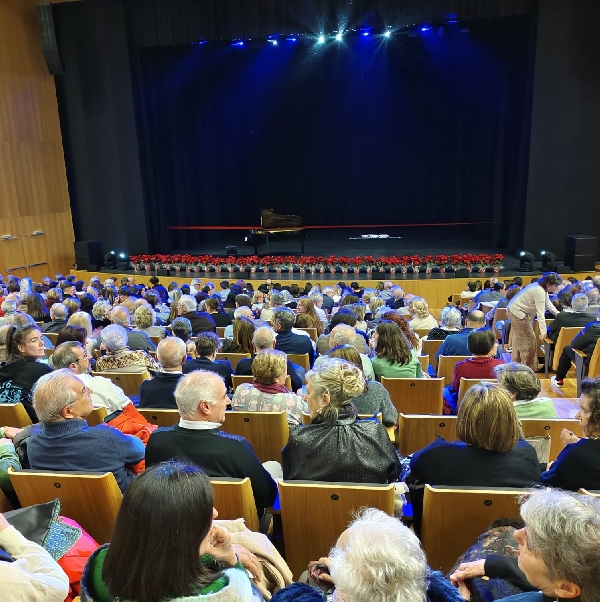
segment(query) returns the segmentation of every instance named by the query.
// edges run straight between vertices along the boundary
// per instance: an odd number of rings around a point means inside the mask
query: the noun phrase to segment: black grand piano
[[[248,234],[245,238],[245,244],[254,248],[255,255],[258,255],[259,246],[267,245],[267,253],[268,249],[269,240],[300,240],[301,250],[302,256],[304,253],[304,245],[306,237],[306,230],[302,224],[302,216],[278,214],[272,209],[263,209],[261,212],[261,228],[256,230],[250,230]]]

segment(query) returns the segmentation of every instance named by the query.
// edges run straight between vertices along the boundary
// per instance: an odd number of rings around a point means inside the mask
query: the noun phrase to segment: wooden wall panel
[[[26,263],[32,277],[59,272],[68,272],[74,262],[73,242],[74,238],[54,80],[47,70],[41,46],[41,38],[36,7],[37,0],[0,0],[0,236],[9,234],[17,238],[0,245],[0,271],[5,272],[16,260],[19,265]],[[44,231],[43,235],[30,237],[37,230]]]

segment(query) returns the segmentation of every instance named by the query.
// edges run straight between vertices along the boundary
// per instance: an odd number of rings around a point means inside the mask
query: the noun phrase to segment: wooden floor
[[[557,412],[559,418],[574,418],[579,408],[578,399],[576,395],[576,378],[565,378],[564,383],[564,387],[560,388],[552,385],[549,379],[541,379],[542,388],[538,397],[549,397],[553,399]]]

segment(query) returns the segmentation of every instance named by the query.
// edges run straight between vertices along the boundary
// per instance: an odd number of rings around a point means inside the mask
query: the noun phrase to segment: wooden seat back
[[[431,309],[430,307],[429,311],[430,315],[439,323],[441,319],[441,314],[442,310],[441,308],[437,309]]]
[[[294,364],[296,364],[302,367],[307,371],[310,369],[310,363],[308,354],[287,354],[288,359]]]
[[[444,386],[452,384],[454,375],[454,371],[456,364],[473,356],[447,356],[439,355],[438,364],[437,376],[444,378]]]
[[[494,303],[490,303],[482,302],[478,305],[480,305],[480,309],[486,316],[493,308],[494,310],[495,305]]]
[[[434,373],[438,373],[437,372],[438,361],[436,355],[438,350],[444,342],[443,340],[431,340],[426,337],[421,339],[422,343],[422,355],[429,355],[429,362],[434,369]]]
[[[494,311],[493,319],[492,323],[492,327],[495,333],[497,340],[502,340],[502,333],[497,329],[496,325],[498,321],[506,321],[507,317],[507,312],[506,308],[496,308]]]
[[[397,411],[406,414],[441,414],[443,406],[443,391],[444,383],[442,378],[391,378],[381,377],[381,383],[389,393],[392,402]]]
[[[240,360],[249,358],[252,356],[248,353],[216,353],[216,360],[224,360],[229,361],[231,365],[233,370],[235,370]]]
[[[281,450],[288,443],[289,431],[286,412],[256,412],[226,411],[225,420],[221,428],[224,432],[244,437],[250,444],[261,462],[272,461],[281,462]]]
[[[313,327],[308,327],[304,328],[297,328],[297,330],[301,330],[307,332],[310,336],[313,342],[317,342],[318,337],[317,333],[317,329]]]
[[[140,372],[119,372],[104,371],[100,372],[92,372],[92,376],[101,376],[110,379],[112,383],[121,388],[126,396],[137,395],[141,384],[146,380],[150,380],[150,375],[148,371]]]
[[[328,552],[351,521],[358,510],[363,507],[374,507],[392,515],[394,510],[394,484],[382,485],[339,483],[330,483],[314,481],[279,481],[279,488],[283,532],[285,540],[294,543],[286,548],[286,560],[296,580],[306,568],[309,561],[319,558]]]
[[[86,421],[89,427],[94,426],[104,423],[104,419],[108,416],[107,408],[103,407],[97,407],[86,417]]]
[[[421,541],[427,557],[429,565],[433,570],[441,570],[445,573],[449,571],[460,555],[471,546],[491,523],[500,518],[520,519],[518,497],[528,490],[496,488],[487,488],[483,489],[436,487],[425,485],[421,533]]]
[[[13,506],[9,499],[7,497],[1,489],[0,491],[0,513],[4,513],[13,510]]]
[[[414,329],[415,335],[416,333],[419,337],[420,338],[426,337],[429,333],[431,330],[431,328],[417,328],[419,329]]]
[[[160,343],[163,338],[164,337],[158,336],[151,336],[149,337],[153,344],[156,346]]]
[[[251,531],[258,532],[259,528],[259,519],[257,514],[256,505],[251,483],[249,478],[240,479],[219,477],[211,477],[211,483],[213,487],[214,495],[213,505],[218,510],[220,520],[234,520],[240,518],[244,519],[247,528]]]
[[[170,427],[178,423],[180,419],[179,411],[175,409],[138,408],[139,413],[151,424],[157,425],[161,427]]]
[[[220,337],[224,337],[225,333],[225,328],[227,327],[223,327],[217,326],[216,328],[216,332],[219,338]]]
[[[241,384],[248,383],[252,384],[254,381],[254,377],[250,375],[246,376],[232,375],[232,379],[233,387],[234,391]],[[291,386],[291,380],[289,375],[286,376],[285,384],[286,388],[291,392],[293,392]]]
[[[61,472],[26,470],[14,471],[11,467],[8,472],[18,499],[23,507],[51,501],[58,497],[61,502],[61,513],[78,522],[98,543],[102,544],[110,541],[115,520],[122,501],[122,494],[112,472],[95,473]]]
[[[583,327],[564,327],[560,329],[558,338],[554,348],[552,365],[552,369],[556,371],[558,367],[558,363],[561,355],[564,349],[567,345],[570,345],[573,340],[583,329]]]
[[[563,444],[560,438],[561,429],[565,428],[574,433],[579,437],[583,436],[580,421],[573,419],[521,419],[521,423],[525,437],[533,437],[550,435],[551,439],[550,454],[550,461],[555,461],[563,447]]]
[[[457,408],[459,407],[465,394],[472,386],[480,383],[481,382],[493,382],[498,383],[497,379],[468,379],[461,376],[458,395]]]
[[[44,332],[43,335],[46,336],[53,345],[56,346],[57,341],[59,333],[51,332]]]
[[[407,415],[400,413],[398,420],[398,430],[397,434],[398,446],[399,451],[403,456],[407,456],[416,452],[426,447],[437,439],[442,438],[446,441],[452,442],[456,440],[456,416]]]
[[[19,428],[23,428],[32,424],[32,420],[27,413],[22,403],[13,404],[7,403],[0,403],[0,425]]]
[[[428,373],[429,359],[429,355],[421,355],[417,357],[421,365],[421,367],[424,373]]]

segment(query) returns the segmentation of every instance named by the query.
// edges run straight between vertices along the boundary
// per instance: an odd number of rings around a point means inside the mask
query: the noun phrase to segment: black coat
[[[595,314],[591,314],[579,312],[560,312],[548,326],[548,336],[555,344],[557,341],[562,327],[578,327],[582,328],[595,319]]]
[[[192,336],[196,336],[200,332],[211,331],[216,333],[216,325],[211,315],[206,312],[195,311],[186,313],[181,316],[186,318],[190,321],[192,328]]]
[[[177,384],[182,377],[180,373],[158,372],[151,380],[146,380],[140,385],[139,392],[140,402],[138,407],[143,408],[177,409],[174,395],[174,391]]]
[[[229,391],[232,387],[232,378],[233,370],[230,362],[226,360],[222,360],[212,361],[205,357],[203,357],[186,361],[182,370],[184,375],[196,370],[207,370],[219,374],[224,380]]]
[[[587,354],[586,363],[587,364],[592,355],[596,345],[596,343],[600,337],[600,322],[590,322],[585,327],[583,331],[574,338],[571,344],[572,348],[578,350],[582,351]]]

